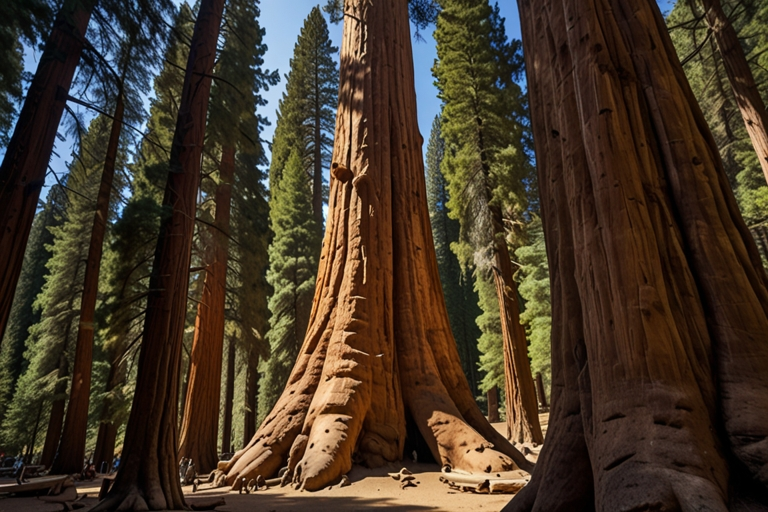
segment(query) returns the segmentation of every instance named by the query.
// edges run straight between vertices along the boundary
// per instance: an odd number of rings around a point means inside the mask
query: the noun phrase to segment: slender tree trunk
[[[507,438],[516,443],[532,443],[536,446],[544,441],[539,421],[534,384],[528,356],[527,342],[524,328],[520,322],[518,296],[506,240],[506,233],[503,227],[501,211],[497,206],[491,204],[490,208],[494,226],[495,247],[493,275],[500,307],[504,359],[505,381],[505,395]]]
[[[228,245],[232,181],[234,177],[235,146],[224,146],[220,168],[220,182],[215,193],[216,210],[213,233],[213,246],[209,253],[210,262],[207,266],[201,302],[198,306],[194,337],[191,354],[191,366],[185,406],[181,429],[180,457],[186,457],[193,460],[199,472],[208,473],[216,468],[218,461],[217,451],[225,316],[226,276],[228,261]]]
[[[553,314],[552,345],[552,405],[548,435],[531,482],[504,509],[509,511],[632,510],[728,510],[745,490],[743,483],[753,481],[764,495],[768,477],[768,376],[763,369],[768,367],[768,282],[755,245],[739,213],[715,143],[685,77],[657,4],[646,0],[570,0],[538,2],[519,0],[545,233],[550,263]]]
[[[536,375],[536,388],[540,406],[545,409],[549,407],[547,399],[546,390],[544,383],[542,374],[539,371]]]
[[[768,183],[768,113],[764,102],[758,90],[754,77],[735,29],[726,15],[719,0],[701,0],[706,16],[707,24],[714,33],[719,51],[723,59],[724,67],[750,138],[756,152],[765,177]]]
[[[488,416],[488,421],[492,423],[496,423],[500,421],[499,406],[499,390],[496,385],[487,392]]]
[[[34,451],[40,424],[40,422],[42,415],[43,404],[42,400],[39,404],[35,422],[34,426],[30,435],[30,439],[27,448],[26,452],[24,455],[24,459],[27,463],[31,463],[31,457]]]
[[[102,463],[106,462],[108,469],[110,468],[113,460],[117,433],[117,426],[114,422],[113,417],[113,401],[110,396],[118,386],[122,384],[125,378],[125,373],[119,358],[115,359],[113,354],[113,361],[110,368],[110,372],[107,380],[106,395],[102,408],[98,434],[94,454],[94,463],[98,471],[101,470]]]
[[[298,487],[313,491],[334,482],[351,469],[353,458],[373,468],[402,458],[406,433],[406,409],[437,460],[456,469],[476,472],[530,469],[531,464],[488,423],[476,404],[464,374],[446,312],[429,221],[420,134],[417,123],[408,0],[347,0],[341,60],[341,87],[333,159],[329,214],[309,329],[284,392],[247,446],[224,466],[216,482],[239,486],[243,478],[271,477],[287,462],[288,476]]]
[[[70,474],[79,472],[82,468],[82,462],[85,452],[91,379],[93,344],[95,324],[95,310],[98,292],[100,268],[109,210],[110,198],[113,184],[124,111],[123,93],[121,85],[116,101],[116,107],[106,154],[105,162],[98,193],[85,272],[83,290],[70,393],[61,444],[51,469],[53,474]]]
[[[162,221],[153,265],[134,400],[126,431],[120,470],[109,494],[94,510],[100,511],[125,510],[160,510],[185,508],[185,504],[177,474],[177,432],[179,373],[189,280],[189,272],[198,187],[212,72],[224,4],[224,0],[202,0],[192,39],[169,164],[170,170],[163,204],[170,212]]]
[[[58,13],[34,77],[31,83],[10,141],[0,168],[0,341],[4,334],[21,269],[26,246],[39,197],[45,178],[57,131],[66,102],[66,98],[84,45],[84,38],[91,14],[97,0],[66,0]]]
[[[249,356],[248,365],[246,369],[245,402],[243,437],[243,442],[242,446],[247,446],[256,433],[257,424],[259,381],[259,375],[258,371],[259,357],[255,347],[251,347]]]
[[[68,363],[64,350],[60,356],[58,373],[57,377],[58,381],[54,390],[55,399],[52,402],[50,416],[43,450],[40,463],[47,468],[50,468],[53,462],[61,436],[65,409],[66,378],[68,374]],[[77,471],[79,473],[82,469],[82,461]]]
[[[224,415],[223,421],[222,444],[221,449],[222,453],[230,453],[232,450],[232,422],[234,395],[235,375],[236,351],[236,347],[234,338],[230,338],[228,345],[227,370],[225,390]]]

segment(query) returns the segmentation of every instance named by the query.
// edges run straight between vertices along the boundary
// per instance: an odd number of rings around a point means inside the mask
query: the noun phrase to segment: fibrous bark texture
[[[656,3],[648,0],[567,0],[540,2],[519,0],[543,213],[552,284],[552,406],[548,435],[531,482],[504,509],[509,511],[624,510],[729,510],[729,485],[751,480],[764,487],[768,481],[768,332],[768,282],[753,241],[738,212],[714,142],[686,80]]]
[[[0,341],[7,323],[31,227],[44,181],[58,126],[66,103],[66,99],[85,41],[84,37],[96,0],[66,0],[60,9],[31,83],[0,169]]]
[[[329,214],[310,325],[285,391],[247,446],[221,467],[220,482],[239,487],[243,478],[272,477],[285,463],[296,486],[312,491],[337,481],[356,461],[372,467],[402,458],[406,432],[406,410],[437,461],[454,468],[477,472],[530,469],[530,465],[485,419],[475,403],[462,369],[445,309],[429,223],[421,149],[422,139],[418,132],[407,0],[347,0],[341,62],[341,89],[334,147]]]
[[[751,69],[736,31],[725,13],[719,0],[701,0],[705,11],[707,23],[714,34],[718,49],[722,57],[726,73],[751,141],[756,152],[765,177],[768,182],[768,112],[758,89]]]
[[[221,381],[225,319],[226,277],[227,272],[231,193],[235,162],[235,146],[229,145],[223,148],[219,171],[220,181],[215,193],[216,208],[214,226],[212,230],[212,246],[208,252],[209,261],[207,265],[202,298],[198,308],[191,354],[190,372],[181,431],[179,456],[192,459],[199,473],[208,473],[215,469],[218,461],[217,453]]]
[[[198,187],[212,72],[216,54],[216,45],[222,18],[224,0],[202,0],[191,43],[169,165],[170,169],[163,204],[169,211],[161,223],[150,283],[134,400],[126,431],[120,468],[111,491],[93,510],[100,511],[131,510],[176,510],[186,508],[178,477],[177,437],[179,373],[189,280],[189,271]]]
[[[60,446],[51,469],[51,474],[72,474],[81,472],[85,453],[91,378],[93,346],[95,323],[95,312],[102,254],[111,194],[124,112],[122,86],[117,97],[115,112],[97,199],[85,273],[69,399]]]

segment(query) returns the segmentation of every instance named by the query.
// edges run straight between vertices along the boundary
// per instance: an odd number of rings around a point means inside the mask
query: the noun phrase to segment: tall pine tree
[[[286,78],[286,90],[280,103],[270,166],[270,187],[273,179],[279,179],[289,157],[294,149],[298,149],[303,163],[312,183],[312,207],[318,230],[322,230],[323,223],[324,185],[323,173],[329,166],[330,151],[335,121],[335,110],[338,93],[338,68],[333,56],[339,51],[331,42],[326,21],[319,7],[314,7],[305,21],[294,49],[293,57],[290,62],[290,71]]]
[[[470,267],[463,268],[451,248],[451,244],[459,242],[459,222],[449,217],[448,203],[449,199],[446,180],[440,169],[444,154],[445,144],[441,135],[440,118],[436,117],[433,123],[426,154],[426,173],[427,199],[438,266],[449,319],[464,371],[473,393],[478,394],[480,382],[478,340],[480,333],[476,321],[481,312],[478,306],[478,298],[473,288],[473,281]]]
[[[271,314],[268,338],[270,343],[270,357],[267,361],[264,382],[260,387],[259,410],[268,412],[282,393],[306,334],[315,288],[315,280],[321,243],[315,218],[311,209],[312,189],[307,181],[301,156],[298,149],[292,152],[283,170],[279,181],[274,181],[270,206],[270,223],[274,236],[269,248],[270,265],[266,278],[275,292],[269,300],[269,307]]]
[[[438,58],[433,70],[444,106],[442,127],[446,145],[446,153],[441,168],[449,184],[449,208],[453,217],[459,219],[461,230],[457,253],[463,262],[473,262],[477,269],[477,288],[484,315],[478,320],[483,334],[481,340],[482,362],[486,375],[484,387],[489,388],[489,379],[501,380],[500,367],[505,377],[508,437],[516,442],[543,442],[537,414],[534,386],[528,359],[525,332],[519,321],[519,303],[507,239],[509,231],[518,246],[527,203],[526,183],[532,171],[525,150],[525,127],[520,118],[524,111],[523,93],[513,79],[520,70],[519,42],[508,42],[497,7],[493,10],[487,0],[443,0],[435,34]],[[496,325],[500,327],[502,344],[496,343]],[[496,293],[496,303],[492,298],[492,291]]]

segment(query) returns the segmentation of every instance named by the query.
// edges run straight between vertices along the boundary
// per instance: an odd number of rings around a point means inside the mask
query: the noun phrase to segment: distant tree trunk
[[[542,374],[539,371],[536,376],[536,382],[537,394],[539,401],[540,406],[545,409],[549,407],[547,399],[546,390],[544,383]]]
[[[11,139],[7,147],[0,169],[0,341],[3,338],[22,264],[26,246],[39,197],[45,178],[57,131],[66,102],[66,98],[83,49],[85,34],[96,0],[66,0],[58,13],[22,107]]]
[[[351,469],[353,458],[372,468],[402,458],[406,433],[406,408],[436,460],[455,469],[478,472],[515,470],[520,466],[530,469],[531,464],[488,423],[476,404],[464,374],[446,313],[429,221],[420,134],[418,128],[407,0],[347,0],[341,60],[341,87],[333,161],[329,215],[309,328],[285,390],[248,445],[224,466],[216,482],[239,486],[242,479],[273,476],[287,461],[289,478],[300,488],[314,491],[334,482]]]
[[[112,362],[109,375],[107,380],[106,395],[102,408],[98,434],[94,454],[94,463],[98,471],[101,470],[103,461],[107,463],[108,468],[110,468],[114,457],[115,446],[118,426],[114,423],[113,416],[113,401],[110,396],[119,385],[123,382],[125,377],[123,367],[118,359]]]
[[[550,264],[552,292],[552,406],[547,438],[531,481],[509,504],[506,511],[729,510],[753,482],[765,496],[768,477],[768,368],[768,281],[752,238],[740,215],[714,141],[685,77],[657,3],[646,0],[546,1],[519,0],[545,234]]]
[[[543,443],[543,437],[539,421],[534,384],[529,360],[525,330],[520,322],[518,294],[506,241],[506,233],[504,229],[502,216],[499,206],[489,205],[494,226],[494,261],[493,273],[497,296],[499,301],[502,332],[505,379],[505,395],[507,438],[516,443],[532,443],[536,445]]]
[[[95,511],[130,510],[161,510],[186,508],[177,473],[177,432],[179,373],[189,280],[189,272],[196,208],[196,194],[199,186],[201,161],[212,73],[225,0],[202,0],[192,39],[169,164],[170,168],[163,204],[170,212],[161,223],[150,284],[134,401],[126,430],[123,453],[119,472],[108,496],[95,507]]]
[[[756,152],[765,177],[768,183],[768,112],[761,96],[737,33],[724,11],[719,0],[701,0],[706,16],[707,24],[714,33],[718,48],[723,60],[725,70],[753,146]]]
[[[97,198],[88,256],[86,263],[79,322],[69,399],[62,437],[58,452],[51,469],[52,474],[71,474],[81,471],[85,448],[88,419],[96,304],[98,292],[100,268],[112,189],[124,113],[123,91],[121,86],[117,96],[115,112],[106,154],[105,162]]]
[[[499,390],[497,386],[493,386],[486,394],[487,398],[488,417],[488,421],[492,423],[496,423],[500,421],[499,406]]]
[[[42,416],[43,402],[40,402],[38,406],[38,414],[37,412],[35,423],[31,433],[29,442],[27,446],[27,450],[24,456],[24,460],[31,464],[31,457],[34,451],[40,424],[40,421]]]
[[[225,320],[226,280],[228,260],[228,243],[230,218],[231,193],[235,163],[235,146],[224,146],[219,171],[221,180],[215,192],[216,209],[212,240],[201,301],[198,306],[194,337],[191,354],[191,366],[181,432],[180,457],[192,458],[199,473],[208,473],[216,468],[218,461],[217,453],[223,347]]]
[[[234,338],[230,338],[228,345],[227,369],[225,391],[225,398],[223,418],[222,446],[221,449],[222,453],[230,453],[232,448],[232,420],[234,396],[235,374],[236,352],[236,347]]]
[[[60,441],[65,409],[66,378],[68,374],[68,362],[65,351],[62,351],[59,361],[59,365],[57,377],[58,381],[54,390],[54,400],[52,401],[48,427],[41,457],[40,464],[49,469],[52,464]],[[77,472],[79,473],[82,469],[82,459],[81,466]]]
[[[245,397],[244,427],[243,430],[243,442],[242,446],[247,446],[256,433],[258,407],[259,379],[258,367],[259,361],[259,355],[255,347],[251,347],[246,372]]]

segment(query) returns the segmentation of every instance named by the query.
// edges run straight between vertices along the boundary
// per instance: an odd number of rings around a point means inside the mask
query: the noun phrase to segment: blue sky
[[[269,48],[265,58],[264,68],[271,70],[279,70],[281,77],[280,83],[262,95],[269,102],[260,113],[272,122],[271,126],[266,127],[262,135],[263,139],[271,141],[275,126],[276,112],[285,87],[285,75],[289,69],[289,61],[292,55],[294,46],[304,20],[314,6],[325,2],[322,0],[261,0],[261,25],[266,29],[265,42]],[[432,36],[433,27],[422,31],[423,41],[413,41],[414,62],[419,124],[424,140],[428,139],[432,121],[441,109],[431,71],[432,66],[436,57],[435,42]],[[501,14],[506,20],[507,37],[520,39],[520,33],[516,0],[503,0],[499,2]],[[71,161],[72,140],[56,141],[55,154],[52,158],[51,167],[61,176],[66,172],[67,162]],[[333,43],[338,47],[341,41],[342,25],[330,25],[330,32]],[[24,58],[27,70],[33,72],[37,64],[37,56],[30,53]],[[667,12],[675,2],[671,0],[657,0],[663,12]],[[55,178],[50,175],[46,181],[46,188],[55,183]],[[83,111],[82,107],[71,105],[74,110]],[[47,194],[47,188],[42,193]]]

